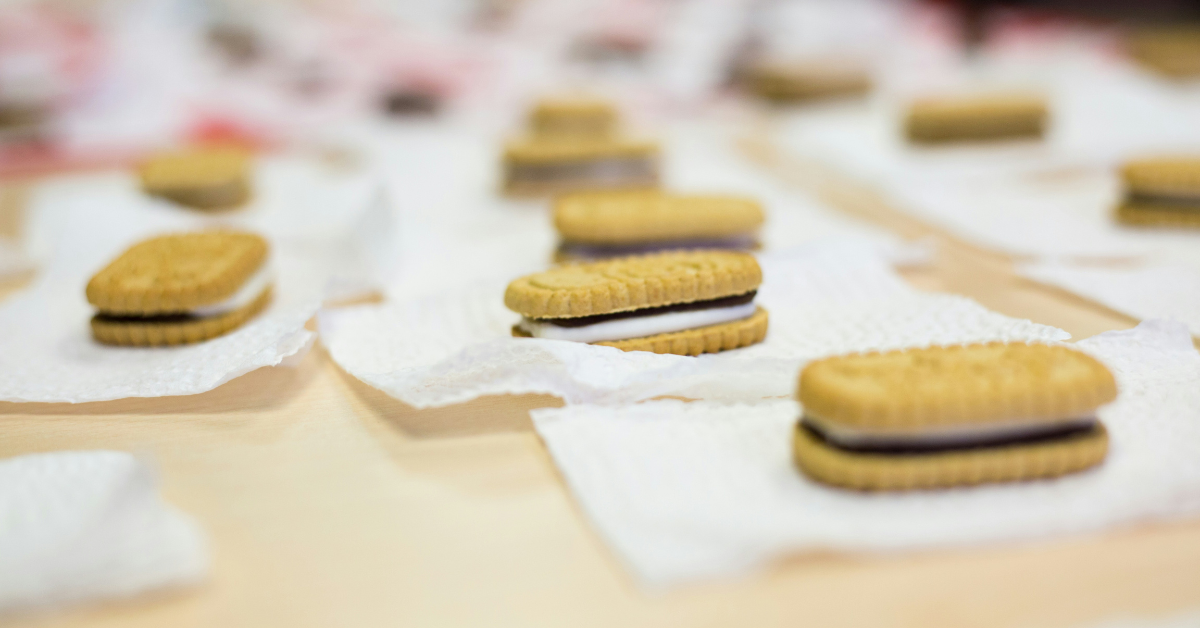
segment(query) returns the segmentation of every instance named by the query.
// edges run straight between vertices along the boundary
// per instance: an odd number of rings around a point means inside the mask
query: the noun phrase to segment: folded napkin
[[[1119,399],[1099,412],[1113,439],[1108,459],[1097,469],[1053,480],[938,491],[888,494],[865,494],[830,488],[809,480],[794,468],[791,457],[791,433],[801,410],[795,402],[781,400],[752,405],[662,401],[616,407],[578,405],[531,412],[537,430],[587,517],[643,583],[657,586],[755,571],[783,555],[796,552],[896,550],[1042,537],[1200,513],[1200,459],[1195,454],[1200,435],[1200,359],[1185,328],[1176,322],[1149,321],[1132,330],[1103,333],[1075,345],[1109,365],[1118,380]]]
[[[94,599],[130,596],[154,589],[194,584],[205,578],[209,568],[208,546],[202,532],[192,519],[160,500],[154,471],[128,453],[112,451],[75,451],[26,455],[0,461],[0,613],[64,605]]]
[[[786,252],[759,256],[765,278],[756,301],[770,312],[770,328],[763,344],[699,358],[621,351],[613,348],[562,341],[511,337],[511,327],[520,317],[503,306],[504,280],[407,301],[322,311],[319,316],[320,334],[333,359],[351,375],[417,408],[445,405],[493,394],[549,393],[573,403],[622,403],[669,395],[700,399],[751,400],[790,394],[799,365],[818,357],[851,351],[988,340],[1061,340],[1070,336],[1061,330],[992,313],[966,297],[921,293],[909,288],[870,241],[834,240]]]

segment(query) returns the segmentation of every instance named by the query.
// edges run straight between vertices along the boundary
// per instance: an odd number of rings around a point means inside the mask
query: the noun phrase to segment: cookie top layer
[[[833,424],[859,429],[902,430],[1015,421],[1049,421],[1084,417],[1116,398],[1116,382],[1108,369],[1087,354],[1062,346],[995,342],[991,343],[836,356],[811,363],[800,373],[798,395],[806,414]]]
[[[761,269],[753,256],[744,253],[724,251],[686,251],[628,257],[592,263],[568,265],[520,278],[509,284],[505,296],[505,306],[529,318],[564,318],[588,316],[714,299],[746,293],[757,289],[761,282]]]
[[[616,127],[618,114],[612,103],[601,99],[589,98],[558,98],[541,100],[533,108],[529,117],[529,125],[535,135],[567,135],[606,136],[612,133]]]
[[[140,165],[140,176],[144,190],[151,194],[186,189],[205,188],[224,185],[244,179],[248,176],[250,162],[248,154],[244,151],[232,148],[205,148],[151,157]]]
[[[511,141],[506,146],[504,157],[506,161],[529,163],[547,163],[601,159],[634,158],[655,157],[660,149],[656,142],[639,140],[583,138],[571,138],[550,140],[535,138]]]
[[[554,211],[554,223],[563,239],[570,242],[593,244],[617,244],[710,239],[751,234],[762,225],[764,218],[760,204],[753,199],[741,197],[706,195],[676,195],[646,190],[618,192],[588,192],[564,195],[556,200]]]
[[[260,236],[249,233],[223,231],[160,236],[139,243],[127,250],[91,279],[86,288],[87,300],[103,313],[125,315],[153,315],[184,312],[230,298],[267,261],[268,243]]]
[[[1200,158],[1163,158],[1147,159],[1128,162],[1122,167],[1121,174],[1128,191],[1137,194],[1171,196],[1200,196]]]
[[[959,122],[1020,117],[1043,118],[1047,116],[1048,110],[1046,99],[1042,95],[1031,93],[1014,92],[937,97],[920,99],[913,102],[908,113],[909,124],[916,122]]]

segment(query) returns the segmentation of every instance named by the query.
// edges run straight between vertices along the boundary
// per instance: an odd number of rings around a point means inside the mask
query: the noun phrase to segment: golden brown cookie
[[[657,353],[695,356],[707,353],[713,353],[745,347],[761,342],[765,337],[769,321],[768,312],[760,306],[751,317],[725,323],[644,337],[615,341],[601,341],[590,344],[613,347],[626,351],[644,351]],[[531,337],[528,332],[515,325],[511,333],[516,337]]]
[[[108,315],[150,315],[185,312],[224,301],[234,295],[250,277],[257,272],[267,259],[268,245],[262,237],[250,233],[218,231],[160,236],[136,244],[113,261],[90,280],[86,289],[87,301]]]
[[[613,104],[605,100],[590,98],[559,98],[541,100],[534,107],[529,116],[530,129],[534,135],[544,137],[555,137],[568,136],[601,138],[610,136],[615,132],[618,118],[617,112]]]
[[[216,316],[198,317],[183,314],[142,317],[130,316],[113,316],[98,314],[91,319],[91,329],[95,340],[105,344],[127,346],[170,346],[200,342],[220,336],[237,328],[259,313],[271,302],[272,291],[269,285],[250,303],[239,308]]]
[[[861,453],[830,446],[798,422],[794,435],[794,458],[798,467],[807,475],[825,484],[862,491],[884,491],[930,489],[1055,477],[1087,469],[1101,463],[1107,455],[1108,435],[1103,425],[1097,422],[1092,430],[1061,438],[1034,443],[920,454],[900,454]]]
[[[620,139],[572,138],[551,140],[534,138],[509,143],[505,149],[503,168],[503,192],[513,196],[538,196],[578,190],[596,189],[649,188],[657,186],[659,178],[659,146],[653,142]]]
[[[1187,26],[1149,27],[1136,30],[1127,36],[1126,47],[1131,56],[1144,66],[1172,78],[1182,79],[1200,76],[1200,29],[1193,25]]]
[[[606,245],[660,242],[709,240],[739,236],[753,236],[763,223],[764,217],[760,204],[751,198],[710,195],[677,195],[648,190],[642,191],[575,193],[556,198],[554,210],[554,225],[565,242]]]
[[[1200,227],[1200,158],[1170,157],[1130,161],[1122,167],[1121,174],[1125,189],[1124,197],[1116,212],[1117,219],[1126,224],[1142,226],[1187,227]]]
[[[860,96],[869,92],[872,86],[872,79],[869,70],[864,64],[849,60],[820,60],[784,62],[762,62],[751,65],[745,75],[746,84],[753,93],[767,100],[782,103],[837,97]]]
[[[905,121],[906,134],[910,141],[920,143],[1027,138],[1039,138],[1044,134],[1048,118],[1048,107],[1044,97],[1032,94],[1010,93],[931,98],[912,103]]]
[[[505,293],[505,306],[529,318],[582,317],[714,299],[751,292],[757,289],[762,279],[761,270],[753,255],[724,251],[687,251],[638,256],[584,264],[568,265],[520,278],[510,283]]]
[[[1120,204],[1116,211],[1117,220],[1128,225],[1143,227],[1171,227],[1200,228],[1200,198],[1192,204],[1170,204],[1126,201]]]
[[[1089,355],[1063,346],[994,342],[982,344],[836,356],[809,364],[800,374],[797,395],[804,409],[795,437],[796,459],[801,469],[819,481],[864,490],[923,488],[1053,476],[1098,464],[1107,449],[1107,435],[1095,417],[1096,409],[1116,398],[1116,383],[1110,371]]]
[[[195,209],[213,210],[232,208],[243,204],[249,199],[251,188],[251,169],[249,157],[244,151],[230,148],[208,148],[158,156],[145,161],[139,169],[143,189],[147,194],[164,198]]]

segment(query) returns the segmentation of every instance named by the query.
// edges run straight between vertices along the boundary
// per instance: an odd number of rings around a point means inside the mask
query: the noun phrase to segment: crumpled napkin
[[[532,411],[533,420],[569,487],[598,531],[645,584],[658,586],[756,571],[783,554],[808,551],[876,551],[970,544],[1049,536],[1200,513],[1200,459],[1194,454],[1200,435],[1200,357],[1182,324],[1150,320],[1132,330],[1103,333],[1075,345],[1105,362],[1117,377],[1120,398],[1099,412],[1113,439],[1108,460],[1098,469],[1047,481],[912,493],[864,494],[826,487],[807,479],[793,467],[790,435],[801,410],[796,402],[779,400],[756,405],[728,405],[706,402],[657,401],[621,407],[577,406]]]
[[[549,393],[573,403],[623,403],[670,395],[701,399],[750,400],[790,394],[799,366],[812,358],[849,351],[988,340],[1061,340],[1070,336],[1061,330],[996,314],[963,297],[915,292],[898,277],[871,242],[835,240],[789,252],[759,256],[765,277],[757,301],[771,313],[767,339],[759,345],[699,358],[638,352],[562,341],[511,337],[511,327],[520,317],[502,305],[506,280],[407,301],[323,311],[319,315],[320,335],[333,360],[351,375],[415,407],[428,407],[459,403],[479,396],[510,393]]]
[[[257,368],[289,363],[304,355],[316,336],[304,328],[324,298],[351,296],[380,283],[361,243],[370,242],[364,232],[386,231],[390,210],[367,179],[315,182],[315,166],[301,161],[266,161],[258,178],[259,199],[245,211],[209,215],[185,210],[140,194],[132,177],[121,173],[64,178],[36,192],[31,211],[30,249],[45,262],[34,285],[0,305],[0,401],[85,402],[130,397],[186,395],[204,392]],[[271,241],[276,290],[273,303],[267,310],[233,332],[203,343],[167,348],[124,348],[94,343],[87,323],[93,312],[83,291],[91,276],[130,245],[154,234],[226,227],[258,231]],[[382,221],[383,230],[365,227]],[[388,246],[385,238],[373,244]]]
[[[160,500],[154,471],[129,453],[110,451],[73,451],[26,455],[0,461],[0,613],[63,605],[93,599],[129,596],[157,588],[196,584],[206,576],[210,567],[206,537],[192,519]]]

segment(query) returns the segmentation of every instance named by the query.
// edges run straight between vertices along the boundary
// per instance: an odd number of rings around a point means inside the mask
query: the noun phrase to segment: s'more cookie
[[[751,92],[767,100],[778,103],[789,103],[828,98],[860,96],[869,92],[872,86],[872,79],[869,69],[865,64],[848,59],[813,59],[787,61],[777,60],[756,62],[745,69],[745,82]]]
[[[146,194],[163,198],[194,209],[213,210],[232,208],[243,204],[249,199],[251,192],[251,166],[249,156],[243,151],[232,148],[201,148],[187,151],[160,155],[151,158],[142,163],[139,171],[142,188]]]
[[[204,341],[232,331],[263,310],[272,298],[272,277],[267,263],[268,245],[261,236],[240,232],[207,232],[160,236],[141,242],[128,249],[92,278],[86,288],[87,300],[98,310],[90,322],[94,339],[106,344],[140,346],[176,345]]]
[[[928,98],[913,102],[905,119],[905,131],[909,140],[916,143],[932,143],[1031,138],[1041,138],[1047,125],[1048,109],[1046,99],[1040,95],[1028,93],[996,93]]]
[[[591,98],[576,97],[544,99],[536,103],[530,112],[528,121],[531,132],[537,137],[609,137],[615,133],[618,121],[618,114],[614,105],[606,100]]]
[[[735,196],[671,194],[653,190],[585,192],[562,195],[555,200],[553,220],[562,241],[555,256],[559,261],[597,259],[677,249],[712,249],[751,250],[757,247],[759,230],[764,220],[761,205],[753,199]]]
[[[1126,39],[1126,48],[1131,57],[1144,66],[1168,77],[1176,79],[1185,79],[1200,76],[1200,28],[1195,25],[1180,25],[1167,27],[1148,27],[1137,30],[1129,34]]]
[[[1096,409],[1117,397],[1114,377],[1102,364],[1084,353],[1062,346],[995,342],[991,343],[838,356],[811,363],[800,373],[798,394],[804,412],[794,432],[794,459],[800,469],[814,480],[841,487],[867,491],[924,489],[1054,477],[1096,466],[1107,456],[1108,434],[1096,417]]]
[[[1126,162],[1121,171],[1125,192],[1116,213],[1118,220],[1126,224],[1148,226],[1200,227],[1200,158],[1159,158]]]
[[[548,139],[536,137],[509,142],[504,153],[503,188],[506,194],[514,196],[537,196],[584,189],[618,189],[647,188],[657,186],[659,178],[659,146],[656,142],[615,138],[568,137]]]
[[[508,284],[504,304],[523,318],[512,330],[514,336],[573,341],[615,347],[621,350],[693,355],[736,349],[763,341],[768,326],[768,313],[753,302],[761,280],[761,269],[751,254],[725,251],[689,251],[620,258],[606,261],[562,266],[548,271],[522,277]]]

